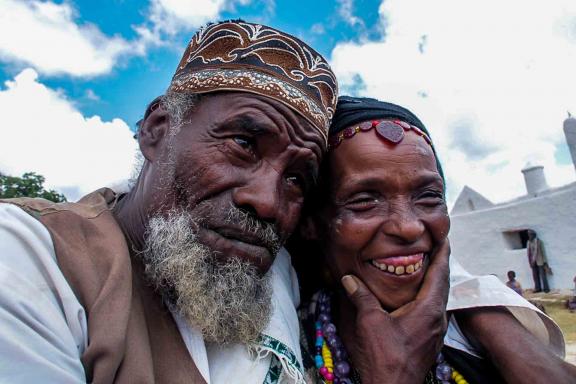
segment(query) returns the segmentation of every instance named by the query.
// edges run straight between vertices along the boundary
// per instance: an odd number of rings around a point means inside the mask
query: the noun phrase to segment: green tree
[[[65,196],[53,190],[46,190],[43,185],[45,179],[44,177],[33,172],[27,172],[20,177],[8,176],[0,174],[0,198],[31,197],[39,197],[56,202],[62,202],[66,201]]]

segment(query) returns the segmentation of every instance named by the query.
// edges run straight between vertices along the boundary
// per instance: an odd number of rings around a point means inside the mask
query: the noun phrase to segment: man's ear
[[[169,117],[167,111],[158,103],[157,107],[151,106],[152,110],[142,122],[139,130],[138,137],[139,145],[142,153],[147,160],[153,162],[157,157],[164,141],[168,134],[169,130]]]

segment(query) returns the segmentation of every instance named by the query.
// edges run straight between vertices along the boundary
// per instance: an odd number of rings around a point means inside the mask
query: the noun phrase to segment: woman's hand
[[[390,313],[384,310],[375,296],[356,276],[348,275],[343,277],[342,282],[356,311],[355,320],[342,324],[342,337],[350,355],[352,364],[360,374],[363,384],[406,383],[422,384],[427,373],[434,363],[443,343],[443,339],[447,328],[446,307],[449,289],[449,260],[450,248],[447,240],[436,249],[419,292],[414,300]]]

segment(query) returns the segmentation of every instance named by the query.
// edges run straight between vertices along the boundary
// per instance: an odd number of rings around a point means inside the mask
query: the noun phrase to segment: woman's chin
[[[391,311],[397,309],[415,299],[423,279],[427,265],[424,263],[423,267],[413,272],[400,274],[382,270],[370,263],[362,278],[369,288],[375,295],[386,310]]]

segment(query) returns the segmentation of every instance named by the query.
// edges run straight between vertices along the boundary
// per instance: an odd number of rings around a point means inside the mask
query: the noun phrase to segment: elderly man
[[[138,139],[145,162],[135,184],[129,193],[118,195],[108,189],[99,190],[74,203],[58,204],[36,199],[5,200],[0,206],[0,382],[88,382],[183,383],[224,382],[276,382],[281,377],[302,382],[299,364],[298,327],[294,306],[288,256],[284,252],[273,262],[283,242],[294,229],[306,191],[315,182],[337,96],[336,80],[326,61],[310,47],[294,37],[265,26],[238,21],[211,24],[194,35],[179,64],[166,95],[150,105],[139,128]]]

